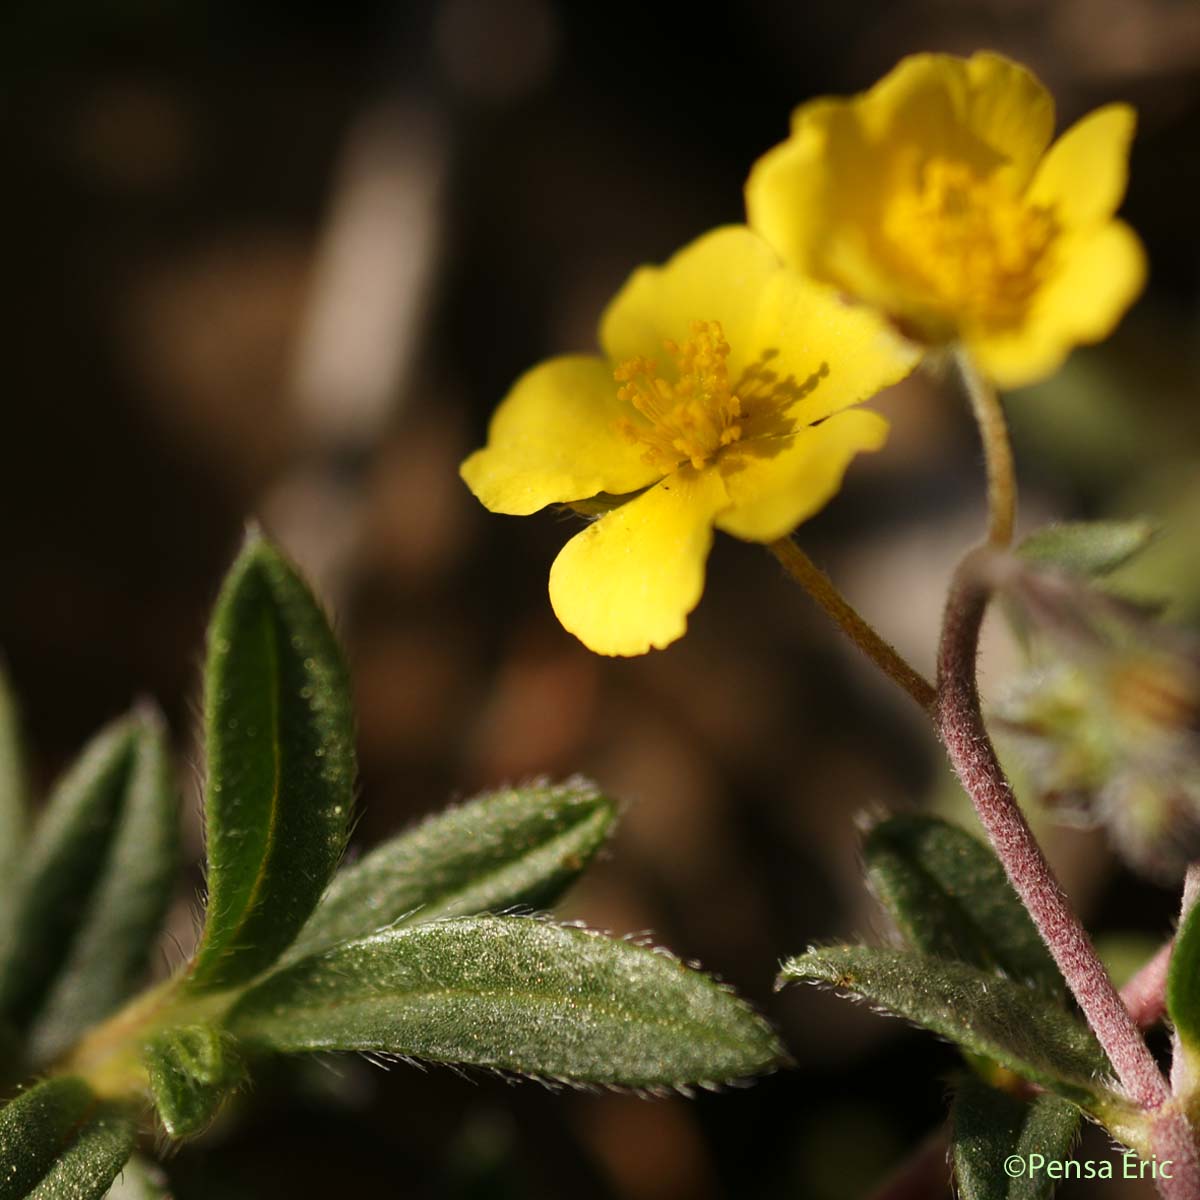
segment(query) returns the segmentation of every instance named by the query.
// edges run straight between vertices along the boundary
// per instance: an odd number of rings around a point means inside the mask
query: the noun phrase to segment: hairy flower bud
[[[1054,573],[1022,571],[1007,590],[1019,625],[1028,636],[1033,664],[1013,685],[998,708],[998,733],[1021,753],[1038,797],[1054,813],[1075,823],[1104,826],[1117,852],[1134,870],[1165,882],[1179,879],[1189,862],[1200,859],[1200,648],[1182,632],[1157,623],[1149,610],[1112,597],[1080,580]]]

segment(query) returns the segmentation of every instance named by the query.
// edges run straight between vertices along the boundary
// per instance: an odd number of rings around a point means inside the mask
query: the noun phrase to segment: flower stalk
[[[1020,808],[998,760],[982,716],[976,677],[976,660],[983,617],[992,591],[991,548],[985,547],[968,554],[957,571],[947,603],[939,652],[936,724],[956,774],[966,790],[1005,872],[1034,922],[1130,1098],[1148,1110],[1156,1108],[1168,1098],[1168,1087],[1137,1027],[1055,877]]]
[[[1017,497],[1013,452],[1004,414],[995,386],[979,371],[970,354],[961,348],[955,358],[982,442],[985,459],[988,507],[988,541],[991,545],[1003,547],[1011,544],[1014,532]]]
[[[1122,1000],[1139,1028],[1148,1030],[1162,1019],[1166,1011],[1166,989],[1168,969],[1175,939],[1168,939],[1152,958],[1143,965],[1121,990]]]
[[[937,690],[899,654],[844,598],[829,578],[790,537],[769,543],[768,548],[793,581],[799,584],[830,617],[842,632],[925,711],[933,712]]]

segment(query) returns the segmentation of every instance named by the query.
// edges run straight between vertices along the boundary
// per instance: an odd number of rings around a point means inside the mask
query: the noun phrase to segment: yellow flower
[[[843,411],[910,372],[917,356],[872,314],[845,306],[832,292],[783,268],[770,248],[745,227],[729,227],[706,234],[664,265],[635,271],[603,315],[598,336],[605,355],[551,358],[519,379],[492,418],[487,446],[463,462],[461,476],[491,511],[525,516],[551,504],[613,496],[619,503],[569,541],[550,570],[550,601],[563,626],[598,654],[637,655],[679,639],[700,596],[714,526],[746,541],[769,542],[784,536],[833,497],[853,456],[882,446],[888,426],[881,416],[865,411]]]
[[[930,54],[908,57],[872,89],[858,97],[817,99],[795,111],[790,139],[768,152],[754,167],[745,189],[749,221],[791,265],[886,313],[905,334],[933,348],[961,343],[984,371],[1002,386],[1020,386],[1051,374],[1075,345],[1104,338],[1140,292],[1145,278],[1144,252],[1135,234],[1113,216],[1124,194],[1135,112],[1124,104],[1110,104],[1087,115],[1050,146],[1055,121],[1053,99],[1029,71],[995,54],[979,53],[968,59]]]

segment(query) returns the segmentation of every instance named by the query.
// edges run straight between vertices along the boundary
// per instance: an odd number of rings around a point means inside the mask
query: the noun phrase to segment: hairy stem
[[[784,538],[769,544],[768,548],[792,579],[801,586],[832,619],[842,632],[923,709],[932,713],[936,697],[936,689],[900,655],[843,597],[828,577],[792,539]]]
[[[86,1033],[82,1039],[48,1068],[48,1073],[76,1075],[84,1078],[98,1095],[115,1098],[145,1091],[145,1069],[141,1060],[141,1050],[152,1032],[168,1024],[180,1025],[217,1019],[238,997],[240,990],[214,993],[197,998],[180,998],[180,984],[186,976],[177,975],[135,996],[121,1009]]]
[[[1155,1113],[1150,1126],[1150,1138],[1152,1151],[1161,1169],[1167,1162],[1171,1164],[1169,1178],[1161,1176],[1155,1180],[1159,1193],[1166,1200],[1197,1200],[1200,1196],[1200,1158],[1197,1154],[1195,1136],[1186,1114],[1172,1101],[1164,1105]]]
[[[964,349],[958,352],[957,363],[981,438],[985,457],[988,500],[988,541],[994,546],[1008,546],[1013,538],[1016,507],[1016,487],[1013,455],[1004,414],[994,386],[978,370],[968,352]]]
[[[1131,1016],[1140,1029],[1149,1029],[1161,1020],[1166,1010],[1166,986],[1169,963],[1174,944],[1173,939],[1169,939],[1136,973],[1121,989],[1121,998]]]
[[[983,722],[976,678],[976,663],[982,619],[991,595],[994,552],[984,547],[968,555],[957,571],[948,599],[939,650],[936,724],[952,763],[1013,886],[1033,920],[1129,1097],[1147,1109],[1157,1108],[1169,1097],[1166,1082],[1049,866],[1016,801]]]

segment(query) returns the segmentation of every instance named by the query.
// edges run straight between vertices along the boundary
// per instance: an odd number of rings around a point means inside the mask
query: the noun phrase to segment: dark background
[[[754,158],[785,135],[790,108],[817,93],[865,88],[909,51],[999,49],[1031,65],[1057,95],[1062,125],[1111,98],[1133,101],[1142,117],[1125,214],[1149,246],[1153,278],[1145,296],[1109,344],[1077,355],[1056,381],[1011,397],[1028,527],[1044,517],[1152,511],[1165,530],[1130,586],[1173,597],[1175,618],[1200,616],[1194,533],[1200,510],[1195,330],[1199,248],[1200,10],[1191,0],[903,0],[689,6],[528,0],[451,0],[405,4],[67,2],[7,6],[0,31],[4,412],[0,446],[0,642],[23,705],[39,783],[47,784],[91,730],[145,693],[160,701],[177,735],[192,854],[200,855],[194,716],[205,617],[247,517],[258,516],[309,570],[337,613],[356,676],[362,770],[360,847],[483,785],[583,769],[629,805],[613,846],[561,911],[619,933],[643,929],[732,982],[776,1021],[799,1065],[744,1092],[653,1102],[398,1068],[386,1075],[354,1060],[269,1071],[215,1128],[168,1163],[178,1198],[312,1196],[859,1197],[940,1124],[954,1052],[929,1037],[808,989],[771,994],[778,961],[815,940],[886,935],[858,876],[856,814],[926,804],[964,814],[918,712],[850,652],[760,548],[719,538],[689,635],[669,651],[626,662],[593,657],[555,624],[545,593],[549,563],[577,522],[550,512],[522,520],[487,515],[458,481],[457,468],[515,375],[548,353],[591,348],[599,309],[637,263],[659,260],[712,225],[741,219],[741,184]],[[927,671],[952,561],[982,530],[980,454],[952,381],[920,374],[879,400],[895,423],[888,450],[854,466],[847,489],[801,539],[885,633]],[[1056,864],[1099,933],[1162,937],[1177,900],[1112,866],[1099,834],[1048,832]],[[985,684],[999,691],[1018,660],[999,629],[985,657]],[[173,930],[187,941],[199,882],[182,880]]]

